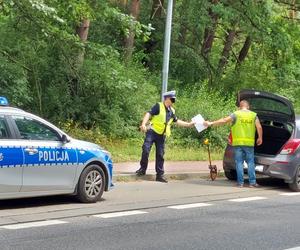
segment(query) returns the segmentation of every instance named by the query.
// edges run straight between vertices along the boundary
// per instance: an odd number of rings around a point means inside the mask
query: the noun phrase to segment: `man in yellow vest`
[[[258,187],[256,180],[255,172],[254,155],[255,135],[257,130],[258,137],[256,141],[257,146],[262,144],[262,136],[263,134],[262,127],[256,113],[249,110],[249,103],[245,100],[241,100],[239,106],[239,110],[233,113],[229,116],[218,120],[213,122],[206,121],[203,125],[210,126],[215,126],[230,123],[232,124],[231,130],[232,142],[232,146],[234,147],[235,161],[237,176],[238,187],[243,187],[244,183],[243,174],[243,165],[244,161],[248,164],[249,187]]]
[[[145,115],[142,122],[140,129],[147,134],[146,135],[142,149],[142,155],[140,163],[140,168],[136,172],[137,176],[142,176],[146,174],[148,163],[149,153],[154,142],[156,149],[156,160],[155,164],[156,172],[156,181],[167,183],[167,181],[164,177],[164,157],[165,139],[170,136],[171,132],[171,127],[172,123],[176,123],[178,125],[182,127],[193,127],[194,122],[186,122],[178,119],[175,114],[175,110],[172,106],[176,100],[176,91],[170,91],[163,94],[164,101],[156,104]],[[149,127],[146,124],[150,121]]]

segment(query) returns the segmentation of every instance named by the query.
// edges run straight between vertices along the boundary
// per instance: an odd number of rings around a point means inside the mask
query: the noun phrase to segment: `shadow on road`
[[[257,179],[257,183],[263,187],[268,187],[272,188],[285,189],[289,190],[288,184],[283,181],[284,180],[278,179],[267,177],[260,177],[258,178]]]
[[[47,196],[43,197],[27,198],[18,199],[4,200],[0,200],[0,211],[3,210],[12,208],[15,209],[28,208],[37,207],[63,205],[70,205],[83,204],[84,206],[84,203],[80,203],[74,196],[66,195],[59,195],[57,196]],[[104,200],[103,198],[100,202]]]
[[[45,197],[27,198],[18,199],[6,200],[1,200],[0,203],[0,210],[2,210],[10,208],[15,208],[13,209],[20,208],[37,207],[53,205],[78,203],[78,202],[74,197],[70,196],[64,196],[60,195],[58,196],[49,196]]]
[[[287,183],[286,183],[282,180],[264,176],[261,176],[257,177],[257,182],[261,187],[259,188],[264,189],[279,189],[283,191],[288,191],[290,190]],[[201,185],[218,186],[226,186],[226,187],[230,186],[235,187],[236,185],[236,181],[231,181],[225,178],[221,177],[220,177],[213,181],[208,178],[203,180],[202,179]],[[199,179],[189,179],[191,180],[186,180],[186,182],[191,184],[195,184],[199,183]],[[246,188],[249,184],[247,177],[246,176],[244,180],[245,182],[245,186]]]

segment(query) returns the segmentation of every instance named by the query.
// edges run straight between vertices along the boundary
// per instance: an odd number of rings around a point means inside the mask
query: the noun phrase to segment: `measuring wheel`
[[[210,172],[210,177],[213,182],[216,178],[217,176],[217,166],[215,165],[211,165],[209,166]]]
[[[209,161],[210,177],[213,182],[216,179],[217,175],[217,167],[216,165],[212,165],[211,162],[211,157],[210,150],[209,141],[210,140],[206,139],[205,138],[204,143],[207,146]]]

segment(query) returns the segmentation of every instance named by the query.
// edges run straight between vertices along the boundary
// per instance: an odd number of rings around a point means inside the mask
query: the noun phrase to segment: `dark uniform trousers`
[[[162,176],[164,173],[164,163],[165,135],[160,135],[155,132],[151,129],[147,131],[143,146],[142,147],[142,157],[140,163],[141,169],[145,172],[148,166],[148,160],[152,145],[155,143],[156,151],[156,160],[155,164],[156,172],[158,176]]]

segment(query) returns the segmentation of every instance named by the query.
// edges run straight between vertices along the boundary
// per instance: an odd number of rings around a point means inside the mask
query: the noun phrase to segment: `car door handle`
[[[38,153],[38,149],[34,148],[25,148],[25,153],[26,151],[29,155],[33,155]]]

